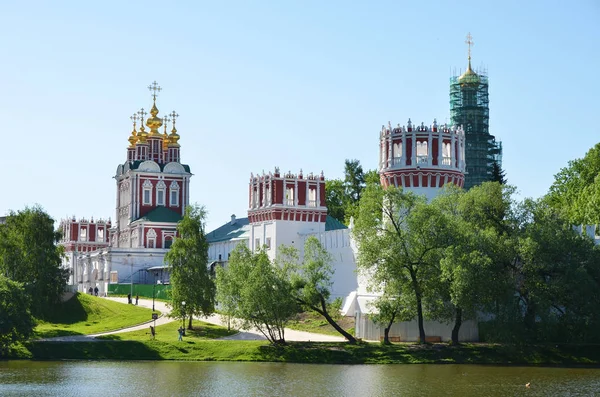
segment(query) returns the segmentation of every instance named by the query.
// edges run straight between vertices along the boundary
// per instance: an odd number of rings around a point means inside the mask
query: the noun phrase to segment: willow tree
[[[215,285],[208,268],[208,244],[205,234],[205,223],[206,211],[201,206],[188,206],[182,219],[177,226],[177,237],[165,257],[165,261],[169,266],[171,290],[171,305],[173,309],[173,314],[182,318],[189,317],[188,328],[192,330],[192,322],[193,316],[208,316],[214,312],[215,296]]]

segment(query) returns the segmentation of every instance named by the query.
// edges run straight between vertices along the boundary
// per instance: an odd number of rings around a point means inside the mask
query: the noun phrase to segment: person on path
[[[94,288],[94,293],[97,298],[98,294],[99,290],[97,286]]]
[[[181,341],[182,341],[183,332],[183,328],[181,327],[179,327],[178,331],[179,335],[178,340]]]
[[[138,305],[139,295],[140,294],[136,294],[136,299],[135,297],[136,301],[135,299],[135,305]]]
[[[130,292],[127,296],[128,300],[128,304],[132,304],[132,297]]]

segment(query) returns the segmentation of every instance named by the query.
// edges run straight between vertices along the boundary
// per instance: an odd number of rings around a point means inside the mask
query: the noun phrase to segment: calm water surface
[[[265,363],[177,362],[71,361],[51,362],[13,361],[0,363],[0,396],[202,396],[387,396],[600,396],[600,369],[578,369],[444,365],[320,365]],[[531,382],[531,388],[524,388],[527,382]]]

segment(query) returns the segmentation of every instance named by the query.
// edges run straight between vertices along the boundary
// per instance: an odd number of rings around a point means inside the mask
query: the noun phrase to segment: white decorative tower
[[[435,119],[431,126],[426,126],[422,123],[418,126],[414,126],[409,118],[407,126],[398,126],[393,129],[390,122],[387,127],[383,126],[380,135],[380,150],[379,171],[382,185],[387,186],[392,185],[410,190],[418,194],[425,195],[429,201],[438,194],[439,188],[448,183],[452,183],[460,187],[464,185],[465,159],[465,138],[462,127],[450,127],[446,124],[439,127]]]

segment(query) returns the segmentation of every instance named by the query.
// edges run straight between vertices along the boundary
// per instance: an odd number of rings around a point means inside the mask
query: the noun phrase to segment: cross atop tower
[[[155,80],[151,85],[148,86],[148,89],[153,92],[152,95],[154,101],[155,101],[158,94],[162,89],[157,83]]]
[[[466,41],[465,42],[468,46],[468,58],[470,61],[471,57],[471,48],[474,44],[473,40],[472,42],[472,37],[470,33],[471,32],[469,32],[466,37]]]

